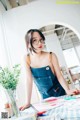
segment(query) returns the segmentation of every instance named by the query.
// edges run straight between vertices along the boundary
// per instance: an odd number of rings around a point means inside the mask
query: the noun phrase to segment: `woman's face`
[[[34,47],[36,52],[38,53],[42,51],[44,48],[44,41],[42,37],[40,36],[38,32],[34,32],[32,36],[33,39],[32,40],[33,47]]]

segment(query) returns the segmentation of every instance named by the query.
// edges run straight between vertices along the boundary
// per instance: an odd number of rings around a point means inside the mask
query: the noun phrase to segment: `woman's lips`
[[[42,48],[42,46],[37,47],[40,48]]]

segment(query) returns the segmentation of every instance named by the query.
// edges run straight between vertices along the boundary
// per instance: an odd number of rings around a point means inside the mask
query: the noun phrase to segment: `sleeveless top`
[[[36,85],[43,99],[53,96],[56,97],[61,96],[66,94],[65,91],[60,84],[56,76],[56,74],[55,76],[50,67],[51,66],[44,66],[46,67],[36,68],[30,67],[32,74],[34,78],[34,82]],[[52,54],[51,51],[50,54]]]

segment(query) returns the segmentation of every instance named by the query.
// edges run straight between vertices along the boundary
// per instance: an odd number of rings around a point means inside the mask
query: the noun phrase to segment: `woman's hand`
[[[80,94],[80,90],[76,89],[72,89],[74,90],[68,90],[66,93],[69,95],[76,95]]]
[[[25,104],[25,105],[20,107],[19,110],[24,111],[22,110],[26,110],[25,109],[30,107],[30,104]]]

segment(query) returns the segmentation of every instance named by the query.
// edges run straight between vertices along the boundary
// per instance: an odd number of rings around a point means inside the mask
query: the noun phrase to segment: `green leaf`
[[[12,90],[16,89],[19,79],[21,69],[20,68],[20,64],[16,64],[18,65],[13,66],[12,69],[11,69],[7,67],[4,68],[0,67],[0,84],[3,84],[1,85],[7,89],[12,89]]]

